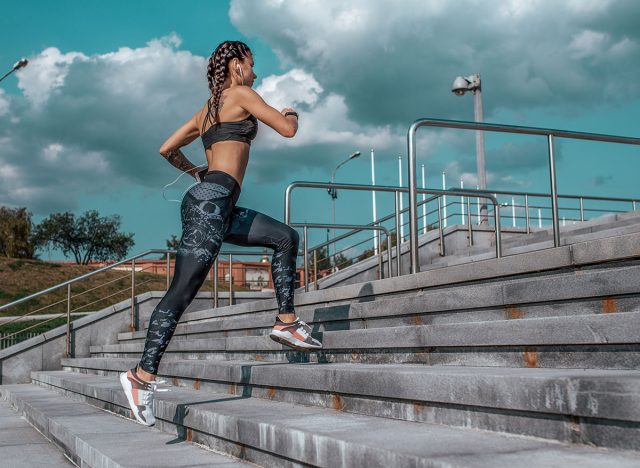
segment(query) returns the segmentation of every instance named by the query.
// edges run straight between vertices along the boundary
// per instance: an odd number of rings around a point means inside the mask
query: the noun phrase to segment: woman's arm
[[[238,105],[283,136],[290,138],[297,134],[298,124],[296,116],[284,116],[285,111],[294,111],[290,108],[286,108],[281,112],[270,106],[252,89],[246,86],[237,86]]]
[[[197,112],[193,117],[172,134],[161,146],[159,151],[162,156],[166,158],[168,162],[181,171],[188,171],[191,175],[195,177],[194,169],[197,169],[195,165],[190,162],[182,152],[180,148],[190,143],[199,136],[199,131],[196,120]]]

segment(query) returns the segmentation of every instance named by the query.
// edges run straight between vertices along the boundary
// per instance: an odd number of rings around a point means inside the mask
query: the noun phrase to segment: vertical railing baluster
[[[135,320],[135,257],[131,263],[131,296],[130,319],[130,331],[136,331]]]
[[[553,135],[549,134],[548,139],[549,166],[550,170],[551,199],[552,205],[552,223],[554,238],[554,247],[560,247],[560,242],[559,215],[558,210],[558,197],[557,192],[556,171],[554,149],[554,139]]]
[[[67,284],[67,317],[66,340],[66,357],[68,358],[72,357],[71,354],[71,327],[70,323],[71,301],[71,284]]]
[[[233,264],[232,254],[229,254],[229,305],[233,305],[233,276],[232,272]]]

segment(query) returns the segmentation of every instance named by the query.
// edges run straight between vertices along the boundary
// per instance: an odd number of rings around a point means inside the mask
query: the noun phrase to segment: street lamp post
[[[375,180],[375,157],[374,150],[375,149],[371,148],[371,172],[372,184],[374,187],[376,183]],[[373,222],[375,223],[377,219],[376,202],[376,193],[374,189],[372,192]],[[373,239],[374,243],[374,255],[378,256],[378,237],[379,233],[375,230],[374,231]]]
[[[331,183],[334,184],[335,175],[338,169],[343,165],[352,159],[361,155],[360,151],[356,151],[350,155],[347,159],[341,162],[333,171],[331,177]],[[332,224],[335,224],[335,201],[337,197],[337,190],[332,187],[327,190],[330,195],[332,199]],[[335,243],[333,243],[333,249],[334,265],[335,261],[336,248]],[[333,237],[335,238],[335,229],[332,228]]]
[[[480,73],[465,77],[461,76],[456,77],[452,85],[452,91],[455,95],[460,96],[464,95],[468,91],[472,91],[474,95],[474,118],[476,122],[483,122],[483,112],[481,88],[481,82]],[[478,183],[480,190],[486,190],[486,175],[484,145],[484,133],[480,130],[476,130],[476,151],[477,165]],[[484,203],[481,208],[482,218],[483,223],[488,222],[487,217],[487,208]]]
[[[12,73],[17,70],[24,67],[28,64],[28,60],[24,58],[22,58],[17,62],[13,65],[12,69],[1,77],[0,80],[1,81],[3,80]]]

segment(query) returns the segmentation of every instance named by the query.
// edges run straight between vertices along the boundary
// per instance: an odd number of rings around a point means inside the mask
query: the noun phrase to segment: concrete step
[[[452,286],[535,275],[542,275],[552,272],[576,270],[586,268],[590,265],[606,262],[622,262],[640,258],[640,234],[629,235],[586,242],[568,246],[505,257],[500,259],[492,259],[421,272],[415,274],[342,286],[325,290],[311,291],[296,295],[295,300],[296,310],[300,312],[306,309],[312,311],[319,308],[324,309],[330,306],[341,307],[349,304],[373,302],[382,299],[398,298]],[[189,321],[209,320],[213,317],[228,319],[232,317],[251,317],[261,313],[270,315],[271,321],[277,312],[277,303],[275,299],[258,301],[216,308],[199,311],[184,314],[182,320]]]
[[[0,400],[0,456],[1,464],[15,468],[31,468],[37,466],[45,466],[54,468],[71,467],[76,466],[64,456],[62,451],[58,449],[22,417],[15,412],[8,401]]]
[[[640,265],[606,266],[595,268],[505,280],[489,279],[473,283],[440,287],[436,286],[404,295],[370,301],[324,306],[302,306],[297,309],[297,314],[317,331],[325,331],[418,324],[438,324],[490,320],[501,320],[507,318],[535,318],[571,315],[623,312],[640,310],[640,286],[634,278],[640,277]],[[216,308],[184,314],[175,332],[175,337],[216,338],[267,334],[274,321],[274,312],[262,311],[236,316],[220,316]],[[143,331],[118,333],[118,341],[143,341],[147,333]]]
[[[147,428],[141,425],[107,413],[80,401],[75,401],[43,387],[29,384],[0,386],[0,393],[13,404],[24,417],[48,438],[61,448],[78,466],[89,467],[128,467],[137,466],[192,467],[234,467],[255,466],[228,456],[205,450],[187,442],[182,437],[174,437],[157,429]],[[33,462],[28,467],[47,465]]]
[[[438,265],[443,263],[458,264],[464,259],[480,255],[484,258],[492,258],[495,254],[495,239],[486,236],[495,229],[490,226],[474,226],[476,245],[472,247],[466,247],[460,236],[466,237],[466,226],[454,225],[444,229],[447,256],[440,258],[436,252],[439,242],[438,231],[432,231],[419,237],[418,243],[421,247],[421,269],[428,270],[431,264]],[[587,222],[561,227],[561,244],[566,245],[587,240],[622,234],[623,230],[604,233],[604,231],[617,228],[625,229],[630,226],[626,232],[634,233],[639,231],[640,212],[632,212],[616,215],[606,215]],[[510,255],[553,247],[553,233],[551,228],[540,230],[533,228],[532,234],[526,234],[524,228],[512,228],[503,226],[502,235],[504,255]],[[367,259],[319,280],[319,288],[324,289],[355,282],[353,278],[371,276],[371,274],[363,276],[364,271],[374,268],[377,263],[376,259]],[[403,245],[402,252],[404,263],[408,262],[408,245]],[[426,244],[433,244],[430,254]]]
[[[640,374],[637,370],[529,369],[490,367],[463,367],[414,365],[328,364],[296,364],[255,362],[184,360],[162,361],[159,372],[175,384],[197,389],[336,409],[375,416],[421,422],[432,422],[546,438],[568,442],[575,441],[576,432],[587,441],[596,445],[640,449]],[[137,359],[81,359],[65,360],[63,365],[67,370],[114,375],[136,365]],[[49,371],[46,376],[32,374],[34,381],[66,377],[63,373],[53,374]]]
[[[574,232],[561,236],[561,245],[567,245],[624,235],[632,234],[640,232],[640,222],[634,218],[619,226],[599,226],[601,229],[585,228],[578,232]],[[493,258],[495,257],[495,249],[493,241],[490,246],[474,246],[453,254],[432,258],[430,263],[426,263],[420,267],[425,270],[439,267],[456,265]],[[532,234],[512,237],[503,242],[503,255],[508,256],[545,249],[550,249],[554,247],[552,233],[541,232]]]
[[[170,392],[157,394],[156,415],[158,428],[173,434],[191,434],[192,440],[268,466],[295,466],[302,465],[341,467],[363,466],[378,467],[490,466],[494,467],[543,466],[575,464],[579,466],[638,466],[640,454],[634,451],[595,448],[582,445],[584,433],[577,437],[579,444],[571,445],[525,437],[382,418],[254,398],[173,387]],[[84,398],[92,404],[122,414],[129,413],[123,393],[115,376],[105,377],[65,372],[34,372],[34,379],[41,385],[53,387],[58,391]]]
[[[640,367],[640,311],[607,314],[468,322],[445,324],[395,326],[319,332],[313,334],[324,343],[322,352],[310,353],[307,359],[317,362],[358,362],[397,363],[418,362],[443,365],[470,365],[524,367],[600,368],[633,369]],[[171,341],[163,359],[257,359],[271,361],[291,361],[304,353],[296,353],[265,336],[197,338],[190,334],[187,338]],[[137,357],[143,352],[144,341],[90,347],[92,355],[98,357]]]

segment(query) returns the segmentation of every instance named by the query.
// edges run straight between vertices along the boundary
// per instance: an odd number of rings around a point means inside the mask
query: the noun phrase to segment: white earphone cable
[[[162,196],[166,201],[171,202],[181,203],[184,196],[191,188],[202,181],[198,180],[192,184],[181,194],[180,199],[168,199],[165,194],[167,188],[173,185],[186,173],[187,173],[193,169],[184,171],[171,183],[165,185],[162,190]],[[199,168],[204,168],[209,166],[206,165],[196,166]]]

